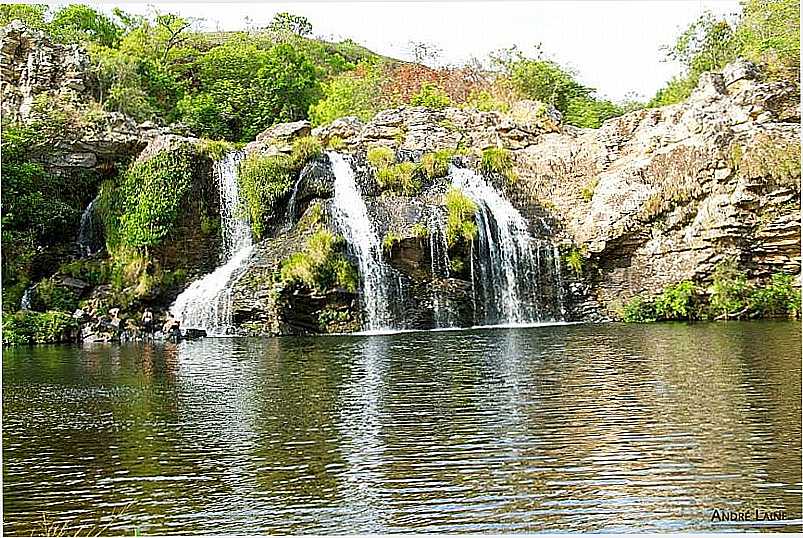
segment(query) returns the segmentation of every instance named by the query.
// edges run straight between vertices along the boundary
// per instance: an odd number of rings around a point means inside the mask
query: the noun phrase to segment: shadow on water
[[[713,510],[785,510],[787,519],[801,519],[801,333],[799,323],[753,323],[626,325],[577,325],[384,335],[269,339],[213,339],[162,345],[15,348],[3,351],[4,532],[21,536],[39,531],[44,506],[50,521],[65,526],[68,533],[109,525],[109,531],[154,533],[381,532],[668,531],[729,530],[710,523]],[[773,530],[800,531],[798,526],[776,526]]]

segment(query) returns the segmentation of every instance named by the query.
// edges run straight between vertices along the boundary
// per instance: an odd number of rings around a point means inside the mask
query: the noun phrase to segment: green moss
[[[278,202],[286,198],[289,194],[295,179],[296,167],[292,158],[285,155],[265,156],[257,154],[251,154],[240,163],[238,177],[241,195],[245,202],[253,233],[258,240],[262,238],[269,220],[275,212]]]
[[[404,163],[395,164],[385,168],[379,169],[376,174],[377,181],[381,188],[385,190],[389,190],[398,194],[403,194],[407,196],[412,196],[418,194],[421,190],[422,186],[421,182],[416,173],[416,165],[410,162],[402,162]]]
[[[503,148],[488,147],[482,152],[481,166],[481,171],[487,174],[499,174],[506,178],[510,184],[517,181],[518,177],[514,169],[511,155],[509,151]]]
[[[444,177],[448,174],[448,170],[452,159],[455,154],[454,150],[447,148],[432,152],[426,153],[422,156],[419,164],[419,168],[421,172],[426,178],[433,179]]]
[[[585,201],[591,201],[593,197],[596,187],[597,187],[598,179],[595,177],[583,186],[581,190],[581,195]]]
[[[376,169],[383,169],[388,167],[395,163],[396,157],[392,149],[384,146],[378,146],[369,149],[366,156],[366,160]]]
[[[214,161],[219,161],[224,157],[226,153],[234,149],[234,145],[230,142],[223,140],[213,140],[204,138],[200,140],[198,149],[200,154],[208,157]]]
[[[311,289],[322,292],[335,286],[341,287],[353,293],[357,291],[358,281],[358,274],[356,268],[342,255],[343,239],[327,230],[321,229],[310,236],[303,251],[295,253],[283,261],[280,268],[280,280],[286,284],[295,282],[300,283]]]
[[[78,330],[77,322],[67,313],[55,311],[42,312],[20,311],[13,314],[3,314],[3,345],[33,344],[68,342],[73,340]]]
[[[392,231],[388,231],[384,236],[382,241],[383,247],[386,252],[390,253],[395,245],[396,245],[401,241],[402,237],[397,233]]]
[[[447,218],[446,237],[449,248],[461,241],[470,242],[475,239],[478,231],[475,219],[477,208],[476,204],[458,189],[450,187],[445,196],[445,203],[447,210]]]
[[[462,273],[465,268],[465,262],[462,257],[453,256],[450,260],[450,269],[452,273],[458,274]]]
[[[300,229],[305,230],[309,229],[321,223],[323,216],[323,204],[319,201],[312,203],[299,221],[298,225]]]
[[[412,227],[411,231],[414,236],[420,239],[428,238],[429,234],[429,230],[427,226],[420,222],[416,222]]]
[[[133,163],[122,176],[118,185],[107,181],[102,185],[98,207],[104,224],[108,251],[113,252],[119,248],[145,248],[159,245],[173,230],[186,197],[190,191],[197,152],[192,145],[184,143],[174,148],[161,151],[149,159]]]

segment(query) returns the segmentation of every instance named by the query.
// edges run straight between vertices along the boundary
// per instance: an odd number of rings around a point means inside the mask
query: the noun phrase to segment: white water
[[[237,179],[237,169],[244,155],[241,151],[231,151],[214,164],[214,176],[219,190],[220,200],[220,218],[223,241],[223,249],[221,259],[224,263],[212,272],[192,283],[176,300],[170,308],[171,314],[180,321],[183,329],[201,329],[206,331],[208,335],[224,335],[232,326],[231,299],[231,286],[244,269],[253,249],[253,244],[249,223],[238,214],[239,198],[239,191]]]
[[[339,231],[353,248],[359,267],[367,331],[379,331],[391,329],[391,318],[388,307],[389,297],[387,268],[382,261],[382,250],[380,240],[369,219],[366,205],[359,191],[351,164],[342,156],[335,152],[328,152],[335,178],[333,208],[333,216]]]
[[[100,240],[97,230],[97,224],[95,221],[95,205],[99,197],[99,195],[92,200],[82,213],[77,241],[81,256],[90,256],[99,251],[103,247],[99,244]]]
[[[535,240],[529,232],[527,220],[497,190],[472,170],[452,166],[450,170],[452,184],[476,203],[478,232],[477,243],[477,266],[472,265],[472,281],[482,289],[486,323],[501,324],[529,324],[542,321],[538,306],[539,265]]]

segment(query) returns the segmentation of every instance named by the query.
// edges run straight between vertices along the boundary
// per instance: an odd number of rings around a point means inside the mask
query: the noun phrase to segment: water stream
[[[210,273],[192,283],[176,300],[170,309],[172,315],[182,323],[180,327],[205,330],[208,335],[223,335],[229,333],[232,327],[231,298],[231,285],[242,273],[253,250],[253,243],[249,224],[237,210],[240,202],[237,175],[238,166],[245,154],[240,151],[231,151],[214,164],[214,175],[220,197],[220,218],[223,241],[221,256],[222,265]]]
[[[335,177],[333,208],[333,215],[338,232],[342,234],[351,248],[357,260],[360,274],[362,298],[366,318],[365,327],[366,331],[378,331],[397,328],[393,327],[389,308],[389,269],[382,260],[382,249],[379,237],[369,218],[367,208],[356,182],[354,171],[350,162],[343,156],[335,152],[327,152]]]
[[[516,208],[496,189],[475,172],[466,168],[452,167],[450,173],[452,184],[474,201],[477,206],[476,218],[478,230],[477,238],[472,246],[471,263],[472,285],[480,301],[476,302],[476,322],[483,325],[500,324],[529,324],[542,321],[554,321],[563,319],[563,311],[560,289],[560,265],[556,247],[547,240],[536,239],[530,233],[528,223]],[[551,292],[544,293],[547,286]]]

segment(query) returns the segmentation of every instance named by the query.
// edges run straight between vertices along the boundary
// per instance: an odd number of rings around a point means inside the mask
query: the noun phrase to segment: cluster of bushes
[[[73,241],[77,232],[82,211],[91,198],[92,186],[98,181],[94,174],[71,175],[58,178],[50,174],[39,164],[30,158],[30,150],[41,141],[33,128],[8,125],[2,125],[2,199],[0,203],[2,210],[2,284],[4,289],[24,288],[30,276],[31,265],[37,254],[52,247]]]
[[[295,253],[283,261],[280,268],[280,281],[286,284],[293,283],[300,283],[312,290],[323,292],[334,287],[341,287],[353,293],[357,292],[358,282],[358,272],[352,263],[348,261],[342,253],[344,243],[343,238],[325,229],[319,229],[310,236],[303,251]]]
[[[708,290],[702,289],[690,281],[685,281],[669,286],[659,295],[654,297],[636,296],[623,307],[622,318],[624,322],[649,322],[663,320],[750,319],[761,318],[799,318],[801,313],[801,301],[800,290],[794,286],[793,277],[785,274],[775,274],[765,285],[751,285],[743,272],[739,271],[734,261],[727,261],[720,264],[714,272],[712,285]]]
[[[511,153],[507,150],[503,148],[490,147],[483,150],[480,166],[481,171],[487,174],[498,174],[504,177],[510,183],[515,183],[518,177],[513,167],[513,163]]]
[[[799,81],[800,65],[800,3],[796,0],[742,0],[742,14],[735,20],[719,19],[707,12],[685,30],[668,50],[668,58],[683,65],[684,72],[671,80],[649,101],[648,106],[663,106],[684,101],[696,86],[702,73],[721,69],[729,62],[739,57],[744,57],[762,66],[765,74],[771,80]]]
[[[295,140],[292,151],[289,155],[280,154],[268,156],[252,153],[240,163],[238,178],[241,195],[244,200],[254,236],[258,239],[262,238],[277,207],[277,203],[284,200],[289,195],[299,173],[307,162],[322,154],[323,148],[319,140],[313,137],[303,137]]]
[[[478,232],[475,216],[477,209],[477,205],[467,196],[463,192],[456,188],[450,187],[446,194],[444,199],[447,211],[447,215],[446,238],[448,246],[451,248],[461,242],[469,243],[475,239]]]
[[[55,311],[40,312],[26,311],[21,311],[3,316],[3,345],[55,343],[73,340],[77,336],[78,325],[71,315],[63,312]]]
[[[378,146],[368,150],[366,158],[375,170],[375,177],[381,188],[399,194],[410,196],[417,194],[421,191],[424,180],[431,180],[446,176],[452,159],[456,152],[450,148],[424,153],[418,163],[406,162],[396,163],[396,155],[392,149],[382,146]]]

